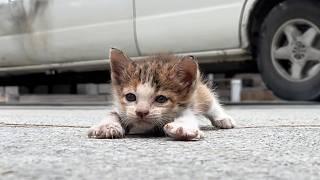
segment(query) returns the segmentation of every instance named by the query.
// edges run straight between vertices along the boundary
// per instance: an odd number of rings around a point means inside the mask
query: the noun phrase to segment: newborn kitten
[[[209,89],[201,79],[197,63],[193,56],[179,57],[172,55],[161,55],[150,57],[140,61],[133,61],[121,51],[113,48],[110,51],[109,56],[111,63],[111,71],[112,85],[115,99],[116,109],[112,112],[99,124],[91,128],[88,133],[89,138],[122,138],[126,133],[131,133],[163,132],[168,136],[178,140],[197,140],[203,137],[203,133],[199,128],[197,120],[199,116],[204,116],[208,118],[215,127],[229,129],[235,126],[233,119],[225,113],[214,93]]]

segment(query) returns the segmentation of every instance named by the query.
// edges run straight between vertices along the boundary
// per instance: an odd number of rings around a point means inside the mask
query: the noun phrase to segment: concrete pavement
[[[238,128],[230,130],[217,130],[208,126],[208,121],[202,120],[201,123],[204,127],[206,136],[204,140],[193,142],[185,142],[173,141],[167,138],[130,136],[124,139],[110,140],[87,139],[86,135],[87,127],[99,121],[110,108],[101,106],[81,107],[8,107],[4,106],[0,107],[0,179],[152,179],[320,179],[320,105],[292,106],[281,106],[230,106],[226,107],[228,111],[238,122]]]

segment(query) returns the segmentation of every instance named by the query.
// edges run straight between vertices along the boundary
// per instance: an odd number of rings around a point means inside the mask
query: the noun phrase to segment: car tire
[[[266,17],[261,27],[259,36],[257,56],[257,61],[260,72],[265,83],[274,93],[278,97],[288,100],[319,100],[320,96],[320,10],[320,2],[309,0],[304,1],[296,0],[288,0],[274,7]]]

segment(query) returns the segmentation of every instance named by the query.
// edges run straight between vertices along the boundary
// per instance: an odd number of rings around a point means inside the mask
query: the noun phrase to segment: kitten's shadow
[[[161,136],[150,134],[128,134],[124,137],[131,139],[129,138],[136,139],[136,138],[143,139],[148,139],[153,138],[151,139],[160,138],[164,138],[165,136],[166,135]]]
[[[175,141],[177,141],[172,139],[167,136],[162,132],[158,133],[160,132],[155,133],[149,132],[150,133],[140,134],[130,134],[126,135],[126,138],[133,138],[133,139],[137,138],[141,139],[142,138],[148,139],[151,138],[165,138],[169,140]],[[218,130],[218,128],[211,126],[202,126],[199,128],[203,131],[211,131]]]
[[[200,130],[205,131],[209,131],[218,130],[220,129],[213,126],[208,126],[210,125],[206,126],[202,126],[201,125]]]

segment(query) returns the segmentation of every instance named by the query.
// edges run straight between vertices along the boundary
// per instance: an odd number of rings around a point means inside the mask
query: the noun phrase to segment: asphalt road
[[[87,127],[99,121],[110,108],[97,106],[85,107],[46,107],[0,106],[0,179],[6,180],[17,179],[99,179],[234,179],[320,179],[320,105],[290,106],[280,106],[227,106],[227,111],[238,121],[238,128],[229,130],[219,130],[209,127],[208,122],[202,119],[201,123],[205,130],[205,139],[200,141],[188,142],[173,141],[168,138],[130,136],[124,139],[104,140],[88,139],[86,135]]]

